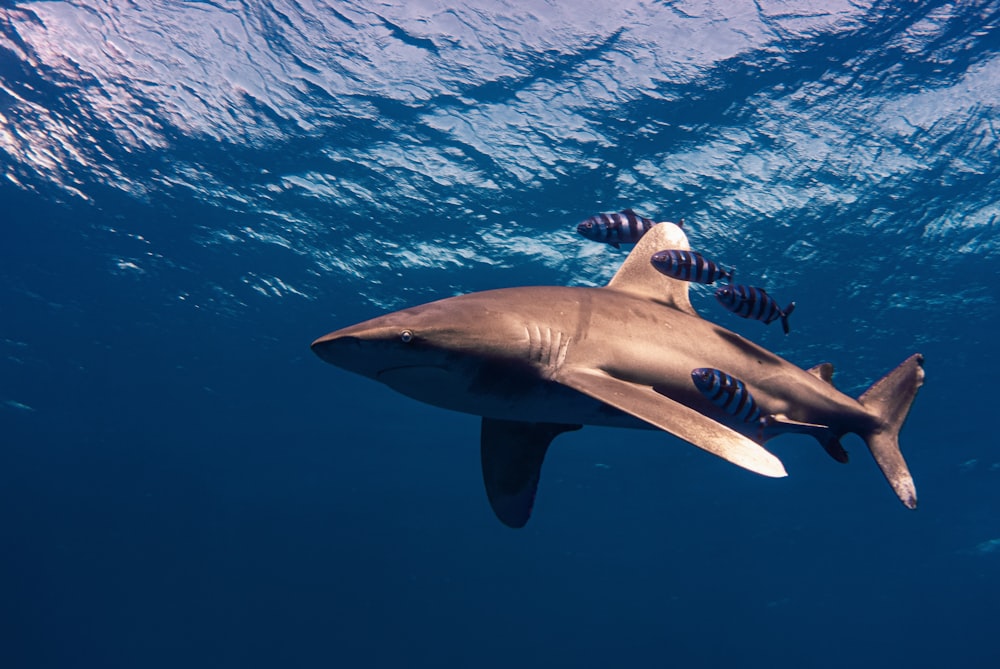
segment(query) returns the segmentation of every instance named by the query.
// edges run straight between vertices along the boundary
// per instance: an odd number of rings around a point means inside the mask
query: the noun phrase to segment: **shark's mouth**
[[[446,367],[433,365],[407,365],[387,368],[377,372],[376,380],[401,393],[438,406],[448,406],[448,399],[458,393],[460,397],[468,384]]]
[[[376,373],[376,379],[380,381],[387,382],[390,378],[404,376],[417,376],[425,374],[429,377],[433,377],[437,373],[448,373],[445,367],[437,365],[402,365],[387,368],[380,370]]]
[[[456,380],[455,376],[448,368],[437,365],[403,365],[383,369],[376,373],[376,380],[398,391],[413,396],[414,392],[442,391],[452,391]]]

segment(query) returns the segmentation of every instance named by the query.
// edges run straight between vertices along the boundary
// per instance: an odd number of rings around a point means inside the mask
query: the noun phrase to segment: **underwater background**
[[[0,667],[757,667],[1000,667],[1000,455],[995,434],[1000,354],[1000,2],[536,0],[5,1],[0,2]],[[913,512],[901,506],[858,437],[847,437],[850,464],[836,464],[807,436],[785,436],[767,445],[787,464],[788,479],[763,479],[662,433],[589,427],[557,438],[547,457],[532,520],[520,531],[499,524],[481,486],[477,417],[438,410],[321,362],[309,342],[329,331],[399,308],[465,292],[516,285],[604,285],[628,252],[582,239],[574,226],[592,214],[627,208],[659,220],[683,219],[692,245],[796,308],[789,333],[726,313],[703,286],[692,290],[696,310],[803,367],[832,361],[838,387],[854,397],[914,351],[925,354],[927,378],[900,437],[921,501]]]

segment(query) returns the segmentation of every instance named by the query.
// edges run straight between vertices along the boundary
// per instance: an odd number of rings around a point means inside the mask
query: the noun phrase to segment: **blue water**
[[[994,431],[1000,318],[1000,2],[763,1],[750,2],[371,2],[81,0],[0,4],[0,667],[758,667],[1000,667],[1000,453]],[[857,437],[844,439],[853,461],[839,466],[807,437],[786,436],[769,443],[791,476],[768,480],[714,459],[664,433],[590,428],[557,438],[546,461],[533,518],[522,531],[496,521],[481,486],[477,418],[428,407],[319,361],[307,347],[317,335],[388,311],[458,293],[512,285],[603,285],[626,253],[577,237],[574,225],[593,213],[629,207],[659,220],[684,218],[693,245],[797,305],[790,333],[724,313],[705,289],[692,296],[701,313],[805,367],[831,360],[839,388],[856,395],[913,351],[925,354],[927,379],[900,438],[921,498],[917,512],[901,507]]]

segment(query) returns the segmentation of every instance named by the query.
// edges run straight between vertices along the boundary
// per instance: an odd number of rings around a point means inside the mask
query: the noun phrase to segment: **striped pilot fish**
[[[720,370],[712,368],[697,368],[692,371],[691,375],[695,385],[708,400],[728,413],[747,423],[759,423],[763,425],[760,409],[744,383],[740,380]]]
[[[620,248],[620,243],[636,243],[651,228],[657,223],[653,220],[639,215],[629,208],[616,213],[598,214],[587,219],[577,226],[577,231],[586,238],[595,241],[607,243],[616,248]]]
[[[785,309],[781,309],[773,298],[767,294],[764,289],[737,284],[732,284],[716,289],[715,294],[716,298],[725,308],[739,316],[759,320],[768,324],[780,318],[785,335],[789,333],[788,317],[795,308],[795,303],[791,302]]]
[[[731,284],[733,277],[733,270],[725,270],[715,263],[705,258],[701,254],[692,251],[675,249],[658,251],[651,256],[651,262],[654,268],[666,275],[676,279],[706,284],[711,284],[719,278],[727,278]]]

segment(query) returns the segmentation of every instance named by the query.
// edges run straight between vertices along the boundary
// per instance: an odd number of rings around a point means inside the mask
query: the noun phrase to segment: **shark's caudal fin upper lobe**
[[[918,505],[914,482],[899,447],[898,435],[918,390],[923,383],[924,373],[922,366],[923,358],[922,354],[914,354],[870,387],[859,399],[860,403],[878,418],[878,425],[868,433],[861,435],[883,473],[901,501],[907,508],[914,509]]]

